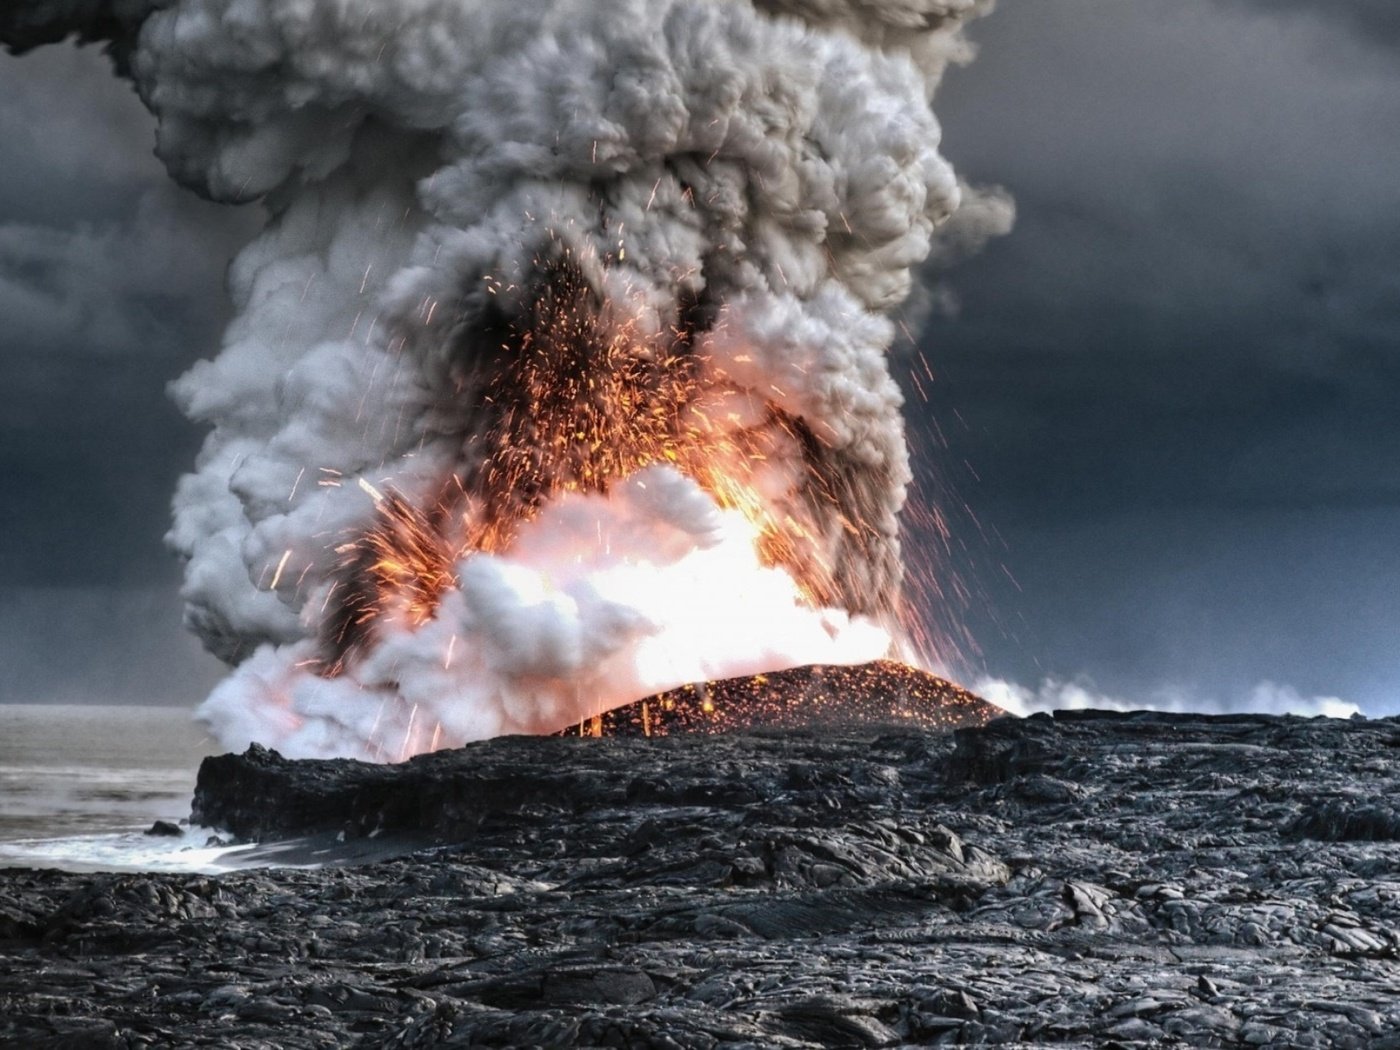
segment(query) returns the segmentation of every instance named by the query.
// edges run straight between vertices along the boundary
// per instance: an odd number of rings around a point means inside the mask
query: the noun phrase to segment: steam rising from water
[[[693,482],[666,466],[643,469],[605,497],[570,493],[553,502],[522,530],[508,557],[479,554],[462,561],[457,580],[432,619],[418,629],[390,628],[348,674],[326,679],[298,670],[298,664],[317,658],[314,639],[278,649],[263,647],[212,695],[204,714],[221,740],[262,739],[273,717],[280,746],[295,754],[366,753],[375,758],[397,759],[450,742],[505,734],[546,732],[681,683],[762,672],[797,662],[863,662],[881,657],[890,637],[874,623],[834,610],[805,607],[790,574],[758,562],[748,522],[736,511],[720,511]]]
[[[169,543],[186,561],[187,622],[234,670],[200,712],[228,747],[256,739],[294,755],[351,754],[386,759],[510,731],[546,731],[670,685],[805,663],[867,661],[888,650],[900,600],[898,518],[910,477],[897,388],[886,367],[893,322],[938,225],[956,212],[964,191],[938,152],[939,128],[928,103],[947,63],[970,57],[960,28],[987,0],[183,0],[13,4],[0,18],[0,39],[24,47],[74,32],[109,40],[159,121],[158,152],[176,179],[219,201],[262,201],[270,223],[233,264],[229,283],[237,312],[218,357],[195,366],[173,386],[182,409],[212,429],[194,472],[180,482]],[[675,406],[651,379],[602,406],[596,429],[535,435],[522,473],[492,480],[502,435],[528,432],[499,418],[541,404],[539,389],[500,381],[539,342],[538,307],[563,257],[591,317],[570,336],[584,391],[610,360],[685,360],[696,386]],[[628,415],[667,410],[667,437],[601,471],[594,446]],[[390,595],[384,589],[408,573],[393,542],[405,520],[424,534],[433,580]],[[1005,225],[1009,204],[991,195],[954,232],[959,245]]]
[[[1350,718],[1361,714],[1356,704],[1338,697],[1302,695],[1293,687],[1268,681],[1260,682],[1247,692],[1221,698],[1203,695],[1196,691],[1174,687],[1153,689],[1146,699],[1126,700],[1099,692],[1090,684],[1046,678],[1036,690],[1001,679],[983,678],[975,683],[975,692],[1003,709],[1019,716],[1059,710],[1081,710],[1195,712],[1218,714],[1289,714],[1304,717]]]

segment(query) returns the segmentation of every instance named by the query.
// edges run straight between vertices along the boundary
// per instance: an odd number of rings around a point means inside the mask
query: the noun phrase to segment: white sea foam
[[[236,861],[256,848],[250,844],[207,844],[220,834],[214,828],[186,827],[180,837],[151,836],[138,829],[49,838],[14,839],[0,842],[0,867],[56,868],[73,871],[130,871],[220,873],[242,866]]]

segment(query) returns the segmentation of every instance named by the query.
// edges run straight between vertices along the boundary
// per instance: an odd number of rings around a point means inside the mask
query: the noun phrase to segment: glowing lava
[[[891,660],[851,666],[812,666],[713,682],[692,684],[612,710],[565,729],[560,736],[663,736],[675,733],[709,733],[766,728],[784,728],[857,723],[876,724],[905,724],[939,732],[985,724],[1007,712],[945,680]]]
[[[497,340],[491,352],[464,354],[453,410],[473,422],[463,436],[462,464],[424,510],[399,493],[384,495],[363,481],[379,512],[371,529],[337,547],[343,560],[334,600],[323,626],[324,673],[333,677],[375,644],[376,628],[386,623],[416,630],[433,617],[444,593],[461,584],[457,566],[477,553],[513,558],[521,529],[551,503],[573,493],[607,496],[613,488],[659,464],[693,481],[719,509],[742,517],[759,564],[790,575],[799,603],[811,609],[840,608],[851,614],[884,613],[886,628],[892,624],[885,598],[842,587],[816,522],[829,517],[857,541],[874,533],[855,487],[839,483],[823,444],[803,419],[791,417],[775,403],[744,393],[694,345],[703,309],[694,303],[664,332],[645,332],[633,312],[605,301],[570,248],[555,240],[536,267],[527,316],[516,320],[494,319],[475,339]],[[744,601],[746,580],[736,574],[728,591],[734,601]],[[614,543],[599,529],[596,546]]]

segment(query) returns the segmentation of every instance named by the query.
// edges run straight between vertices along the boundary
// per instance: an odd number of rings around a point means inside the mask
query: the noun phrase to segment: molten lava
[[[374,643],[375,629],[384,622],[415,629],[432,618],[444,593],[459,583],[458,564],[475,553],[509,554],[522,525],[536,518],[542,507],[568,493],[600,494],[651,465],[667,465],[696,482],[720,509],[738,511],[752,527],[754,547],[763,565],[787,571],[807,606],[892,618],[883,598],[842,580],[818,521],[836,521],[841,542],[863,549],[877,535],[863,511],[859,486],[842,477],[813,428],[768,400],[756,405],[695,349],[695,337],[708,311],[694,302],[663,332],[643,332],[634,314],[605,302],[571,249],[554,240],[545,258],[538,259],[524,317],[495,319],[474,331],[455,385],[463,406],[445,406],[472,423],[463,435],[462,467],[423,508],[398,492],[382,495],[364,482],[379,511],[373,527],[336,548],[343,560],[322,632],[322,674],[334,676]],[[801,477],[787,477],[778,464],[802,463]]]

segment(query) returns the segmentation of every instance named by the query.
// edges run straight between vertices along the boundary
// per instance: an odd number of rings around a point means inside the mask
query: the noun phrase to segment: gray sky
[[[216,345],[226,310],[221,281],[231,252],[257,226],[256,215],[207,205],[175,187],[152,155],[153,122],[128,87],[114,80],[98,51],[48,48],[19,59],[0,55],[0,312],[0,553],[0,701],[193,703],[215,679],[218,668],[180,628],[179,570],[161,546],[175,479],[191,464],[201,437],[165,397],[164,384]]]
[[[921,342],[939,376],[930,404],[910,406],[922,464],[952,484],[979,524],[960,511],[961,570],[975,585],[970,621],[990,673],[1034,685],[1042,676],[1085,676],[1103,690],[1133,697],[1170,685],[1211,700],[1268,680],[1356,701],[1372,711],[1400,710],[1400,418],[1400,19],[1391,0],[1177,0],[1006,0],[975,32],[982,58],[947,81],[939,101],[948,154],[973,181],[1003,183],[1018,198],[1018,227],[951,275],[961,311],[932,321]],[[194,703],[218,671],[179,630],[178,571],[160,547],[175,477],[192,462],[200,435],[166,401],[163,384],[214,347],[225,314],[220,282],[230,252],[256,225],[256,214],[206,205],[174,188],[150,154],[153,123],[94,51],[50,48],[0,64],[0,436],[0,699]],[[929,417],[938,419],[948,444],[934,442]]]
[[[962,473],[961,495],[1006,541],[984,547],[981,578],[1001,627],[979,616],[978,632],[991,672],[1020,679],[1088,674],[1102,690],[1133,695],[1168,684],[1220,699],[1267,679],[1389,710],[1400,702],[1400,419],[1400,41],[1394,4],[1103,3],[1099,0],[1010,0],[976,32],[984,47],[979,63],[950,80],[942,100],[949,154],[971,178],[1003,182],[1019,199],[1018,229],[953,275],[964,304],[959,318],[935,321],[923,341],[943,371],[934,402],[943,419],[957,407],[968,426],[948,425],[950,462],[970,461],[981,482]]]

